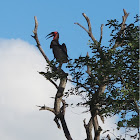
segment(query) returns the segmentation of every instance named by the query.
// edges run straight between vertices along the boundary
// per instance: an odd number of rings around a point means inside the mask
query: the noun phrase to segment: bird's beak
[[[54,32],[52,32],[46,36],[47,40],[48,39],[54,36]],[[49,38],[47,38],[47,37],[48,37]]]

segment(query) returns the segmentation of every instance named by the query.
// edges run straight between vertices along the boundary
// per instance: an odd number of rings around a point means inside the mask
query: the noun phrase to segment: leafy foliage
[[[110,42],[110,46],[104,47],[100,43],[96,43],[89,42],[89,47],[91,48],[92,56],[84,56],[86,57],[81,56],[73,61],[69,62],[68,67],[70,71],[72,76],[72,80],[78,90],[82,92],[75,93],[81,94],[85,94],[86,102],[82,103],[85,105],[91,105],[98,104],[98,110],[99,114],[106,116],[111,116],[117,114],[123,119],[118,122],[118,127],[133,127],[138,128],[139,104],[139,93],[138,95],[139,87],[138,75],[139,45],[139,29],[138,22],[140,17],[136,16],[136,22],[126,25],[124,30],[120,32],[121,26],[117,20],[108,20],[107,26],[112,29],[111,33],[112,39],[108,42]],[[101,86],[106,86],[106,91],[97,98],[96,94],[98,90],[99,90]],[[117,42],[120,45],[115,49],[113,49],[113,45]],[[90,74],[89,71],[87,71],[90,70]]]
[[[44,72],[39,72],[39,74],[43,75],[45,78],[49,80],[49,79],[53,79],[54,81],[58,81],[57,80],[62,78],[68,75],[67,73],[66,73],[58,67],[55,66],[59,63],[57,61],[53,61],[53,60],[47,65],[46,70],[48,71]]]

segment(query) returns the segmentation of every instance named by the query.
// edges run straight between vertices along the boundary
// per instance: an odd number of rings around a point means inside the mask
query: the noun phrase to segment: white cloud
[[[36,47],[20,39],[13,39],[9,40],[5,39],[0,39],[0,100],[0,113],[1,111],[0,119],[0,138],[4,140],[44,140],[48,139],[55,140],[57,139],[62,140],[66,140],[62,130],[59,130],[53,120],[54,116],[51,112],[45,111],[38,111],[37,105],[42,105],[44,104],[48,106],[53,107],[53,103],[54,99],[50,98],[55,96],[56,90],[54,86],[36,71],[45,71],[46,63],[44,59]],[[89,119],[90,115],[85,113],[84,115],[82,112],[85,111],[85,108],[67,108],[66,115],[66,120],[71,133],[74,140],[77,140],[86,138],[85,130],[83,126],[83,119],[85,118]],[[111,124],[117,119],[114,117],[113,121],[107,120],[105,127],[101,124],[104,128],[111,127],[115,127]],[[72,96],[66,100],[69,102],[76,102],[80,99],[76,96]],[[67,85],[67,89],[72,86],[69,82]]]
[[[63,133],[63,130],[59,130],[53,120],[54,116],[51,112],[45,111],[38,111],[37,105],[43,105],[44,103],[48,106],[53,107],[53,103],[54,99],[50,98],[55,96],[56,90],[54,86],[36,71],[45,71],[46,63],[44,59],[36,47],[20,39],[13,39],[9,40],[5,39],[0,39],[0,63],[1,67],[0,72],[0,86],[1,84],[0,93],[0,111],[2,112],[0,116],[0,135],[1,139],[8,140],[32,140],[30,139],[38,140],[53,139],[51,140],[58,139],[65,140],[65,137]],[[85,131],[83,125],[83,120],[86,114],[81,115],[82,109],[74,109],[68,108],[66,114],[66,120],[72,136],[75,140],[84,139],[85,137]],[[79,100],[78,97],[72,96],[69,100],[71,103],[75,100]],[[67,85],[67,89],[72,86],[69,82]]]
[[[40,75],[37,71],[45,71],[46,64],[43,58],[36,48],[32,45],[19,39],[15,39],[7,40],[1,39],[0,42],[0,67],[1,65],[0,72],[0,109],[1,113],[0,118],[0,135],[1,139],[8,140],[25,140],[32,139],[36,140],[41,139],[41,140],[46,139],[54,139],[59,136],[61,140],[64,137],[62,132],[57,129],[53,121],[53,114],[44,111],[39,112],[36,105],[43,105],[44,103],[49,106],[53,105],[53,99],[49,98],[55,95],[56,91],[53,85],[50,84],[44,77]],[[56,135],[51,136],[51,135],[55,129]]]

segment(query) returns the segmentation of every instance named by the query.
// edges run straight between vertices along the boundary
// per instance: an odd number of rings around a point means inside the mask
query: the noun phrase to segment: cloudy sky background
[[[9,39],[11,40],[4,39],[0,39],[0,62],[1,66],[0,73],[1,80],[0,81],[1,88],[0,89],[0,113],[1,111],[0,120],[0,137],[4,140],[32,140],[30,139],[38,140],[53,139],[51,140],[58,139],[65,140],[65,138],[62,130],[59,130],[53,120],[54,116],[51,112],[45,111],[39,111],[36,105],[41,105],[45,104],[47,106],[53,107],[53,103],[54,99],[50,98],[55,96],[56,90],[53,85],[36,71],[45,71],[45,67],[46,65],[45,61],[36,47],[20,39]],[[86,137],[85,132],[83,125],[83,120],[85,117],[88,122],[90,115],[87,113],[82,113],[86,108],[74,108],[68,107],[66,113],[66,118],[72,137],[76,140],[83,139]],[[117,131],[113,132],[116,126],[114,123],[119,117],[112,117],[114,118],[106,119],[104,126],[100,120],[100,124],[104,130],[109,130],[116,135],[123,134],[125,131]],[[81,98],[79,97],[73,96],[69,98],[68,97],[67,102],[70,103],[74,102],[75,104]],[[66,89],[67,90],[72,86],[69,82]],[[112,138],[114,136],[111,134]]]
[[[90,17],[93,27],[93,33],[95,34],[95,38],[99,39],[100,31],[100,26],[103,22],[105,25],[107,19],[116,18],[121,22],[123,13],[122,9],[125,8],[130,14],[128,18],[128,24],[132,21],[133,17],[138,13],[138,0],[133,1],[129,0],[125,0],[111,1],[113,0],[104,1],[100,0],[96,1],[91,0],[87,1],[74,1],[74,0],[67,2],[63,0],[59,1],[49,1],[43,0],[39,1],[27,0],[22,1],[14,0],[13,1],[5,0],[0,3],[0,15],[1,19],[0,28],[0,113],[0,138],[3,140],[53,140],[57,139],[61,140],[65,140],[65,138],[62,130],[59,130],[53,120],[54,116],[51,112],[45,111],[38,111],[37,105],[44,105],[53,107],[53,99],[49,97],[55,96],[56,90],[54,86],[42,76],[37,71],[45,71],[46,64],[44,59],[36,47],[34,39],[30,36],[34,27],[34,16],[37,16],[39,23],[39,29],[38,31],[39,37],[42,47],[49,58],[53,58],[52,50],[49,49],[49,44],[51,40],[45,40],[45,36],[52,31],[58,30],[60,34],[60,43],[65,42],[67,46],[69,57],[74,58],[80,55],[85,55],[88,50],[87,44],[89,39],[87,34],[77,26],[72,23],[76,22],[80,22],[82,25],[87,26],[85,21],[81,14],[83,11]],[[67,108],[66,115],[66,119],[71,133],[74,140],[78,140],[86,138],[85,131],[83,125],[83,119],[85,118],[89,119],[89,114],[83,114],[84,108]],[[104,130],[109,129],[113,130],[115,126],[114,122],[119,119],[117,117],[106,120],[104,126],[100,121],[100,123]],[[108,28],[104,27],[103,43],[107,44],[106,40],[109,38],[109,33]],[[69,102],[77,102],[80,98],[73,96],[66,100]],[[113,133],[116,135],[124,133],[124,129]],[[69,82],[66,90],[73,86]]]

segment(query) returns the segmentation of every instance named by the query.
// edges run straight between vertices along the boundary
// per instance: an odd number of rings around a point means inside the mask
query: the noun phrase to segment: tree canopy
[[[85,102],[82,102],[81,104],[90,106],[90,111],[94,110],[98,109],[98,114],[102,116],[112,116],[118,114],[121,118],[117,125],[118,125],[118,129],[122,127],[130,128],[131,127],[139,129],[139,84],[138,71],[139,49],[139,29],[138,22],[139,18],[137,15],[134,22],[129,24],[125,24],[125,28],[121,30],[122,23],[119,23],[116,19],[112,20],[108,20],[108,22],[105,26],[111,27],[111,40],[109,40],[110,44],[109,46],[104,46],[99,42],[95,42],[89,41],[89,46],[91,49],[91,56],[87,55],[88,56],[81,56],[70,63],[68,66],[70,69],[72,77],[72,82],[75,83],[77,94],[83,94],[85,98]],[[100,87],[102,87],[105,86],[104,93],[96,95],[99,93]],[[96,109],[95,108],[96,105]]]
[[[54,103],[54,107],[52,108],[44,106],[39,106],[41,110],[47,110],[52,112],[55,116],[54,120],[58,128],[62,127],[65,135],[68,140],[72,140],[72,137],[69,131],[65,118],[65,108],[68,106],[64,99],[64,96],[67,97],[71,94],[80,95],[86,100],[80,102],[77,104],[87,107],[91,115],[91,119],[90,119],[88,124],[86,124],[84,119],[84,126],[86,130],[87,138],[86,140],[92,140],[92,126],[94,129],[94,140],[99,140],[102,129],[99,125],[97,116],[98,114],[104,123],[104,117],[111,116],[118,114],[121,118],[117,125],[118,129],[122,127],[131,128],[137,128],[139,133],[139,101],[138,88],[139,84],[138,79],[138,60],[139,32],[139,28],[138,24],[139,18],[137,15],[135,18],[135,22],[126,25],[126,20],[129,14],[124,10],[124,14],[123,19],[120,24],[116,19],[106,21],[108,22],[105,26],[111,28],[111,32],[110,36],[113,37],[108,41],[106,41],[110,43],[108,47],[102,44],[103,23],[101,26],[101,33],[99,41],[96,40],[93,35],[90,20],[85,13],[82,14],[87,22],[88,26],[88,30],[78,23],[74,23],[76,24],[84,29],[88,34],[91,40],[88,43],[91,49],[90,56],[88,52],[86,56],[80,56],[74,60],[70,60],[67,66],[68,69],[72,78],[68,78],[68,74],[64,72],[61,67],[57,67],[58,63],[57,61],[50,61],[41,48],[37,35],[37,31],[38,23],[35,17],[35,23],[34,36],[31,36],[37,41],[37,46],[44,57],[47,63],[47,72],[39,72],[54,85],[57,90]],[[71,81],[75,87],[64,93],[65,88],[67,80]],[[60,81],[59,86],[54,82],[59,79]],[[137,132],[134,136],[130,137],[137,138]]]

